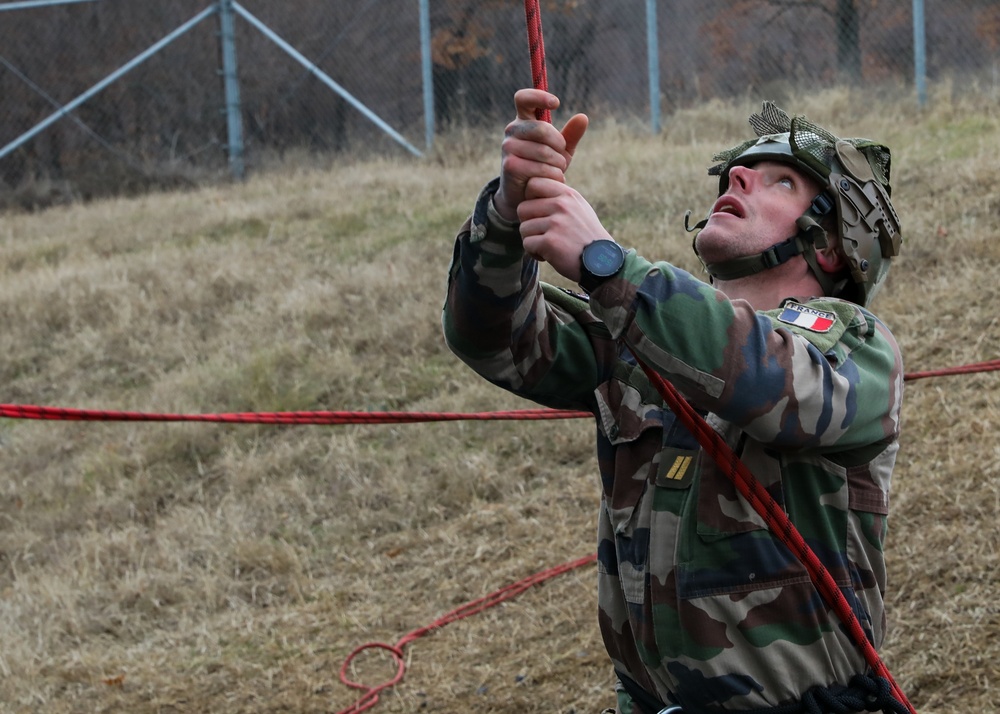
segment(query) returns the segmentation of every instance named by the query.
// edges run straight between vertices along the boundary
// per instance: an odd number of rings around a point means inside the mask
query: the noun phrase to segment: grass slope
[[[0,421],[0,712],[330,712],[347,707],[359,694],[338,683],[338,670],[351,649],[370,641],[390,643],[450,610],[537,571],[592,553],[597,496],[591,425],[587,421],[458,423],[343,427]],[[0,379],[3,402],[159,412],[318,410],[488,411],[531,406],[486,384],[457,362],[441,342],[439,319],[453,237],[479,188],[498,167],[499,127],[493,136],[459,133],[442,139],[432,157],[344,161],[326,170],[286,169],[237,185],[0,216]],[[998,376],[983,374],[916,381],[907,388],[902,456],[896,473],[889,541],[890,637],[883,654],[902,687],[923,713],[991,710],[1000,678]],[[1000,353],[996,267],[1000,259],[1000,111],[986,98],[940,99],[920,113],[909,105],[873,106],[862,96],[839,91],[784,104],[836,131],[879,138],[894,148],[894,198],[904,223],[905,250],[875,307],[901,341],[909,372],[993,359]],[[611,674],[596,631],[593,571],[587,567],[544,583],[510,602],[426,636],[408,648],[406,680],[383,697],[376,711],[595,712],[612,703]],[[660,136],[596,115],[571,173],[622,243],[696,271],[682,214],[708,208],[714,182],[704,174],[712,153],[745,137],[750,102],[712,105],[673,116]],[[378,685],[396,671],[387,654],[373,650],[351,668],[355,680]]]

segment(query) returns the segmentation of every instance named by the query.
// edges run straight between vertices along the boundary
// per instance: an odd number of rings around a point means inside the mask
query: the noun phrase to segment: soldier
[[[769,102],[749,120],[757,136],[716,156],[719,194],[707,218],[696,225],[695,249],[711,278],[707,283],[666,262],[652,262],[615,242],[589,203],[565,181],[565,173],[589,122],[583,114],[571,117],[562,131],[534,118],[536,109],[558,107],[556,96],[529,88],[515,94],[516,115],[502,142],[501,175],[486,186],[457,238],[442,321],[449,348],[487,380],[546,406],[593,411],[602,491],[598,536],[599,626],[618,679],[617,712],[849,712],[895,705],[799,564],[668,408],[636,362],[641,361],[669,380],[727,442],[782,507],[832,575],[877,649],[886,633],[884,547],[890,478],[898,447],[903,370],[899,349],[889,329],[867,309],[900,246],[899,224],[889,200],[889,150],[866,139],[841,140],[802,117],[790,117]],[[579,285],[587,296],[557,289],[539,281],[539,260]]]

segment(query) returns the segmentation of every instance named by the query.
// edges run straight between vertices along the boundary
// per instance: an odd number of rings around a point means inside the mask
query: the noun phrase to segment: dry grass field
[[[2,420],[0,427],[0,712],[258,713],[340,712],[360,695],[339,682],[339,668],[355,646],[398,639],[463,604],[539,571],[592,553],[598,492],[588,420],[304,426]],[[482,382],[447,351],[440,334],[440,311],[453,237],[478,191],[498,168],[499,125],[489,137],[463,131],[441,139],[431,157],[368,159],[257,174],[244,184],[0,215],[0,402],[176,413],[308,410],[490,411],[532,406]],[[1000,373],[922,379],[906,386],[903,449],[894,483],[888,550],[890,632],[883,658],[922,714],[997,711],[1000,684]],[[910,372],[957,366],[1000,356],[1000,113],[995,89],[978,95],[935,96],[922,112],[909,100],[883,104],[842,90],[780,103],[842,134],[881,138],[894,149],[894,200],[904,222],[904,252],[874,308],[896,332]],[[612,703],[612,675],[597,635],[593,565],[548,580],[504,604],[426,635],[406,648],[406,679],[383,695],[374,712],[595,713]],[[747,99],[672,115],[660,136],[597,112],[570,174],[623,244],[697,270],[682,214],[707,210],[715,181],[704,174],[713,152],[747,136],[746,116],[760,104]],[[350,667],[353,679],[375,685],[392,677],[396,667],[384,651],[372,650]]]

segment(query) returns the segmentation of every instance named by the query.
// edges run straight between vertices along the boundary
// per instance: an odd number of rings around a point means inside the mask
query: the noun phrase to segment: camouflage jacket
[[[663,403],[632,355],[666,376],[726,440],[779,503],[836,580],[876,648],[885,635],[883,546],[887,523],[889,482],[897,451],[903,372],[898,345],[884,324],[855,304],[826,298],[759,313],[668,263],[651,263],[630,251],[621,272],[594,291],[588,302],[540,283],[536,262],[524,254],[517,231],[491,210],[495,181],[487,186],[457,238],[443,317],[446,342],[459,357],[489,381],[546,406],[593,411],[597,425],[597,453],[602,490],[598,543],[599,623],[613,666],[664,702],[682,704],[687,712],[749,710],[795,701],[809,687],[842,684],[867,669],[862,656],[814,588],[805,569],[774,535]],[[628,714],[633,708],[627,695],[619,691],[619,711]]]

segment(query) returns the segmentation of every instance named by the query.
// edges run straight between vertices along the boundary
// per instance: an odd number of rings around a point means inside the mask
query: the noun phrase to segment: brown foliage
[[[333,90],[240,16],[235,21],[245,160],[250,171],[292,153],[328,157],[357,148],[372,153],[401,150],[350,101],[358,102],[412,141],[425,131],[417,6],[413,0],[363,0],[344,2],[246,0],[240,5],[294,48],[352,98]],[[138,185],[157,186],[214,179],[227,172],[228,140],[220,67],[217,18],[211,16],[0,161],[0,203],[31,206],[132,191]],[[911,3],[860,0],[679,0],[659,8],[661,103],[670,112],[718,97],[775,94],[801,87],[828,86],[860,72],[860,81],[911,91],[913,70]],[[45,9],[3,12],[0,24],[0,146],[14,140],[206,8],[200,0],[103,0]],[[531,82],[522,4],[503,0],[442,0],[431,3],[436,128],[500,123],[509,117],[511,92]],[[594,0],[546,0],[541,3],[551,88],[583,112],[612,107],[620,117],[646,116],[649,109],[644,3],[613,3]],[[928,69],[931,80],[989,78],[1000,42],[1000,14],[990,0],[927,1]],[[840,32],[847,16],[850,32]]]
[[[976,33],[985,43],[986,47],[995,52],[1000,48],[1000,6],[994,5],[981,9],[977,12]]]

